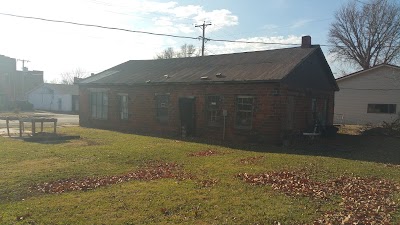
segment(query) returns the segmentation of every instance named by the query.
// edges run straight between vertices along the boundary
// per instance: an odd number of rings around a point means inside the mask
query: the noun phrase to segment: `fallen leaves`
[[[218,179],[207,179],[203,180],[198,180],[198,183],[200,187],[207,188],[215,186],[218,182]]]
[[[220,154],[216,151],[212,150],[207,150],[203,151],[193,153],[190,153],[189,156],[199,157],[202,156],[209,156],[216,155]]]
[[[181,180],[189,179],[193,179],[193,176],[184,172],[183,171],[181,166],[175,163],[158,162],[156,163],[151,163],[136,171],[120,175],[115,176],[99,177],[89,177],[82,179],[67,179],[46,183],[40,184],[29,188],[33,190],[39,191],[45,193],[61,193],[69,191],[82,191],[91,190],[99,187],[111,185],[129,181],[134,180],[153,180],[165,178],[169,178]]]
[[[278,190],[290,196],[302,196],[320,199],[328,199],[332,196],[337,195],[341,196],[342,201],[340,210],[330,211],[326,212],[322,217],[314,221],[314,224],[389,224],[391,220],[391,214],[396,211],[398,206],[392,199],[393,193],[400,191],[399,185],[387,180],[372,178],[350,177],[344,176],[324,182],[312,181],[303,169],[298,171],[287,171],[271,172],[255,175],[250,175],[246,173],[236,175],[246,182],[255,185],[271,185],[274,190]]]
[[[248,165],[249,164],[253,164],[265,158],[263,157],[265,156],[255,156],[253,157],[249,157],[240,159],[239,162],[240,164],[244,164]]]

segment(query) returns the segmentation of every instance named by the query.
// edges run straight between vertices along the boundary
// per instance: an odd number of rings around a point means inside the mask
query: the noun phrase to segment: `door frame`
[[[185,97],[179,97],[178,103],[179,111],[179,115],[181,130],[181,131],[182,136],[184,131],[181,129],[185,126],[186,130],[185,131],[186,132],[185,136],[195,136],[196,134],[196,103],[196,97],[192,96],[187,96]],[[191,109],[189,109],[191,112],[191,117],[186,117],[183,115],[187,109],[185,110],[184,106],[188,107],[189,105]],[[185,124],[189,122],[191,124]]]

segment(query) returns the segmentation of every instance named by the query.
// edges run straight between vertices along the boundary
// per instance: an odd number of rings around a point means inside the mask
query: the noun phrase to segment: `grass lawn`
[[[30,143],[8,138],[0,137],[0,224],[182,224],[278,224],[311,224],[330,211],[340,210],[342,206],[340,195],[334,194],[328,198],[316,198],[305,195],[291,195],[281,190],[276,190],[270,185],[252,185],[237,176],[239,174],[257,174],[284,171],[302,171],[308,174],[311,180],[322,183],[342,176],[366,178],[376,178],[400,184],[400,168],[395,161],[376,160],[364,156],[369,146],[363,145],[355,152],[327,150],[322,145],[315,150],[298,149],[286,150],[280,147],[268,146],[226,147],[218,145],[119,133],[111,131],[73,127],[58,129],[62,134],[81,135],[81,139],[63,143],[53,144]],[[45,193],[38,191],[35,187],[56,181],[60,184],[67,179],[74,179],[79,183],[91,178],[109,178],[138,171],[150,172],[145,168],[160,163],[175,163],[180,166],[180,174],[188,175],[172,176],[161,167],[154,169],[165,172],[167,178],[134,179],[89,190],[67,191],[63,193]],[[391,224],[400,224],[400,212],[398,208],[391,215]],[[395,204],[400,205],[400,191],[393,191],[389,197]],[[378,143],[375,152],[385,151],[383,143]],[[399,148],[400,139],[391,140]],[[351,144],[352,149],[357,148],[356,141]]]

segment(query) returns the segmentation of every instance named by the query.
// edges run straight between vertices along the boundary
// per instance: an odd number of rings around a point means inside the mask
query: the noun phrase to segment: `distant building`
[[[341,91],[335,93],[335,123],[356,124],[370,124],[377,125],[383,122],[383,121],[390,122],[399,117],[400,109],[400,67],[393,65],[385,64],[381,64],[366,70],[362,70],[339,78],[336,81]]]
[[[16,58],[11,58],[0,54],[0,109],[3,109],[11,107],[19,102],[23,102],[27,100],[27,93],[34,88],[42,84],[43,84],[43,71],[30,71],[26,68],[22,71],[16,71]]]
[[[28,102],[32,104],[34,109],[36,109],[61,112],[76,113],[79,111],[79,89],[78,85],[54,84],[45,83],[38,87],[37,87],[28,93]]]

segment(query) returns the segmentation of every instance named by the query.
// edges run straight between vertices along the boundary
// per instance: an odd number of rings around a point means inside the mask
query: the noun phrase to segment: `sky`
[[[205,29],[206,38],[248,41],[258,41],[272,43],[300,44],[302,35],[311,35],[313,44],[328,44],[327,39],[330,24],[334,21],[334,12],[351,0],[193,0],[56,0],[0,0],[0,13],[4,13],[89,24],[133,30],[184,36],[197,38],[202,35],[202,30],[195,26],[205,22],[213,24]],[[192,44],[200,48],[202,42],[198,39],[186,39],[135,33],[121,31],[19,18],[0,15],[0,54],[13,58],[29,60],[25,65],[31,70],[43,70],[45,81],[52,82],[60,79],[60,74],[80,69],[89,73],[97,73],[129,60],[154,59],[155,55],[170,47],[178,49],[182,44]],[[248,44],[208,41],[205,45],[205,53],[209,55],[289,47],[294,46],[282,45]],[[335,62],[327,46],[322,48],[335,76],[339,76],[343,66]],[[17,69],[21,69],[22,63],[18,62]]]

